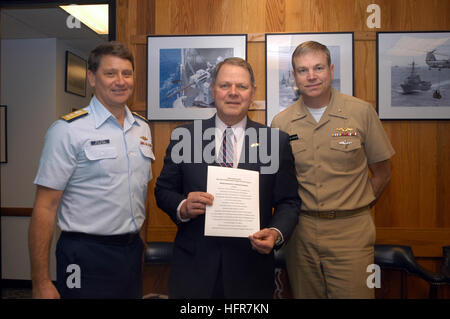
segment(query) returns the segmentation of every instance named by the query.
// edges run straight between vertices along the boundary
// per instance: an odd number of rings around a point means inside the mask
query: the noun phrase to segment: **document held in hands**
[[[213,206],[206,206],[205,225],[205,236],[242,237],[246,237],[260,230],[259,207],[259,172],[255,171],[215,166],[208,166],[207,192],[214,196]]]

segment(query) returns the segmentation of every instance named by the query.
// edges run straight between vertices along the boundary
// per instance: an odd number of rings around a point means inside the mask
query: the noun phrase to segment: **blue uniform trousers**
[[[56,252],[57,266],[57,288],[62,298],[90,298],[142,298],[142,257],[144,245],[138,234],[133,234],[110,236],[101,236],[67,232],[62,232],[57,244]]]

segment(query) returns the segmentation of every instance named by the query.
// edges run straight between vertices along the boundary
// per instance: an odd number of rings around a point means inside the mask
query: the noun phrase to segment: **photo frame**
[[[380,119],[450,119],[450,32],[436,31],[424,31],[422,32],[377,32],[377,109]]]
[[[334,77],[332,86],[341,92],[349,95],[353,95],[353,79],[354,75],[353,60],[354,53],[353,48],[353,32],[341,32],[339,33],[302,33],[280,34],[266,34],[266,125],[270,126],[272,120],[274,116],[292,104],[299,98],[300,94],[295,85],[295,81],[292,74],[293,69],[291,63],[292,54],[296,47],[303,42],[308,41],[316,41],[325,45],[329,48],[331,56],[331,61],[335,66]]]
[[[87,67],[87,62],[82,58],[69,51],[66,51],[66,63],[65,91],[70,93],[84,97],[86,96]]]
[[[210,86],[214,68],[217,63],[229,57],[240,57],[246,60],[247,35],[243,34],[233,35],[205,35],[187,36],[183,35],[171,36],[147,36],[147,119],[152,120],[186,120],[205,119],[214,115],[216,111],[211,93]]]
[[[0,105],[0,163],[7,163],[7,112],[7,106],[5,105]]]

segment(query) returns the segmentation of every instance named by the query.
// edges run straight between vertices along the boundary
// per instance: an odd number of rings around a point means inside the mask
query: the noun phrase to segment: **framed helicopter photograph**
[[[450,32],[437,32],[426,31],[422,32],[377,32],[377,63],[378,67],[377,74],[377,109],[380,119],[450,119]]]
[[[246,60],[247,35],[203,35],[187,36],[183,35],[173,36],[147,36],[147,55],[148,59],[147,74],[147,119],[152,120],[186,120],[205,119],[214,115],[216,110],[211,92],[211,82],[216,64],[229,57],[240,57]]]
[[[266,125],[270,125],[274,116],[292,104],[299,98],[301,93],[296,86],[292,71],[291,57],[296,47],[303,42],[308,41],[317,41],[327,46],[330,52],[331,62],[334,66],[334,77],[332,82],[332,86],[341,92],[349,95],[353,95],[353,32],[337,32],[335,33],[316,33],[266,34]]]

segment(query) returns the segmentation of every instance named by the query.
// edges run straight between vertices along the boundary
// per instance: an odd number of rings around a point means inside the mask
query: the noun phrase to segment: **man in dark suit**
[[[211,87],[217,111],[216,115],[208,120],[198,121],[174,130],[164,161],[163,169],[156,183],[155,193],[158,206],[165,211],[178,226],[178,231],[175,239],[169,286],[169,298],[272,298],[274,287],[274,265],[273,248],[279,246],[288,238],[296,224],[301,203],[297,193],[297,184],[293,157],[287,134],[252,121],[246,115],[255,95],[254,75],[251,67],[245,60],[238,58],[228,58],[216,66]],[[208,165],[219,165],[259,172],[259,186],[260,230],[246,238],[204,236],[206,206],[213,204],[214,196],[206,192]]]

